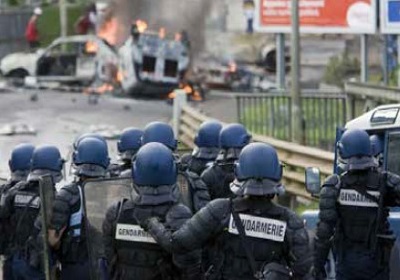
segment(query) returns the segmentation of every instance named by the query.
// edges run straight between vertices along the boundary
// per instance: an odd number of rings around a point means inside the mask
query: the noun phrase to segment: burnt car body
[[[123,76],[121,83],[124,92],[133,95],[141,95],[145,96],[154,95],[166,95],[178,87],[184,78],[190,66],[190,48],[188,43],[184,40],[175,40],[161,37],[158,33],[147,31],[140,33],[133,33],[130,37],[118,51],[121,60],[120,65]]]
[[[88,85],[97,80],[105,82],[110,82],[115,78],[112,77],[117,70],[119,61],[118,55],[115,49],[100,38],[94,35],[82,35],[78,36],[62,37],[57,39],[46,48],[35,53],[14,53],[7,56],[1,61],[0,66],[1,72],[5,77],[16,78],[24,78],[28,76],[34,77],[37,83],[56,82],[64,84],[73,84]]]

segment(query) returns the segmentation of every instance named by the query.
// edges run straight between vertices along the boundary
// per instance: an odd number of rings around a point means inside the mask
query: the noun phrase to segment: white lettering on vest
[[[271,240],[279,242],[283,242],[284,240],[287,225],[286,222],[278,220],[248,215],[243,214],[239,214],[242,223],[245,230],[246,236],[258,238]],[[229,232],[237,235],[239,234],[232,215],[231,214],[229,225]]]
[[[137,242],[152,243],[156,243],[156,242],[153,237],[138,225],[122,224],[117,224],[115,238],[118,240]]]
[[[15,194],[14,202],[15,206],[24,207],[29,206],[27,207],[35,208],[39,208],[40,206],[40,199],[41,198],[37,197],[35,199],[33,195],[27,195],[17,194],[16,196]]]
[[[338,201],[341,205],[349,206],[368,207],[378,207],[378,204],[355,190],[347,189],[341,189]],[[369,194],[379,199],[380,195],[381,194],[377,191],[368,191],[368,195]]]

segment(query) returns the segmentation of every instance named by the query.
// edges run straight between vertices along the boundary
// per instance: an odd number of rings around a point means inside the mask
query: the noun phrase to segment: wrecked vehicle
[[[166,96],[173,90],[179,87],[187,72],[190,66],[190,46],[186,32],[176,33],[174,39],[167,38],[165,29],[161,28],[159,32],[147,31],[147,24],[143,22],[138,22],[132,26],[131,35],[118,52],[121,60],[121,70],[123,77],[121,80],[121,85],[125,93],[133,95],[142,95],[146,96],[151,95]]]
[[[57,82],[64,84],[81,85],[88,85],[96,80],[100,80],[104,82],[113,82],[118,71],[118,65],[119,61],[118,56],[113,47],[99,37],[92,35],[81,35],[79,36],[62,37],[57,39],[45,49],[39,50],[35,53],[13,53],[3,58],[0,63],[0,72],[6,77],[15,79],[20,81],[29,76],[34,77],[36,83]]]

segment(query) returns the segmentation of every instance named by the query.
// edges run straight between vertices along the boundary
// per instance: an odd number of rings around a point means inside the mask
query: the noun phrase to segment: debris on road
[[[37,130],[32,126],[28,124],[22,123],[18,124],[7,124],[0,128],[0,135],[6,136],[23,135],[35,135],[37,134]]]
[[[98,134],[102,136],[106,139],[111,140],[119,139],[122,133],[122,130],[116,128],[115,126],[111,125],[101,124],[103,125],[93,125],[89,127],[89,132]]]

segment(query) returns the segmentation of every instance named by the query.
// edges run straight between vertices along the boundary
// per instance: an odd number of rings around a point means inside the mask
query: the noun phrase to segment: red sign
[[[376,0],[298,0],[301,31],[307,33],[375,33],[376,29]],[[260,31],[265,31],[278,33],[283,32],[290,32],[291,16],[291,0],[258,0],[257,9],[256,29]]]

